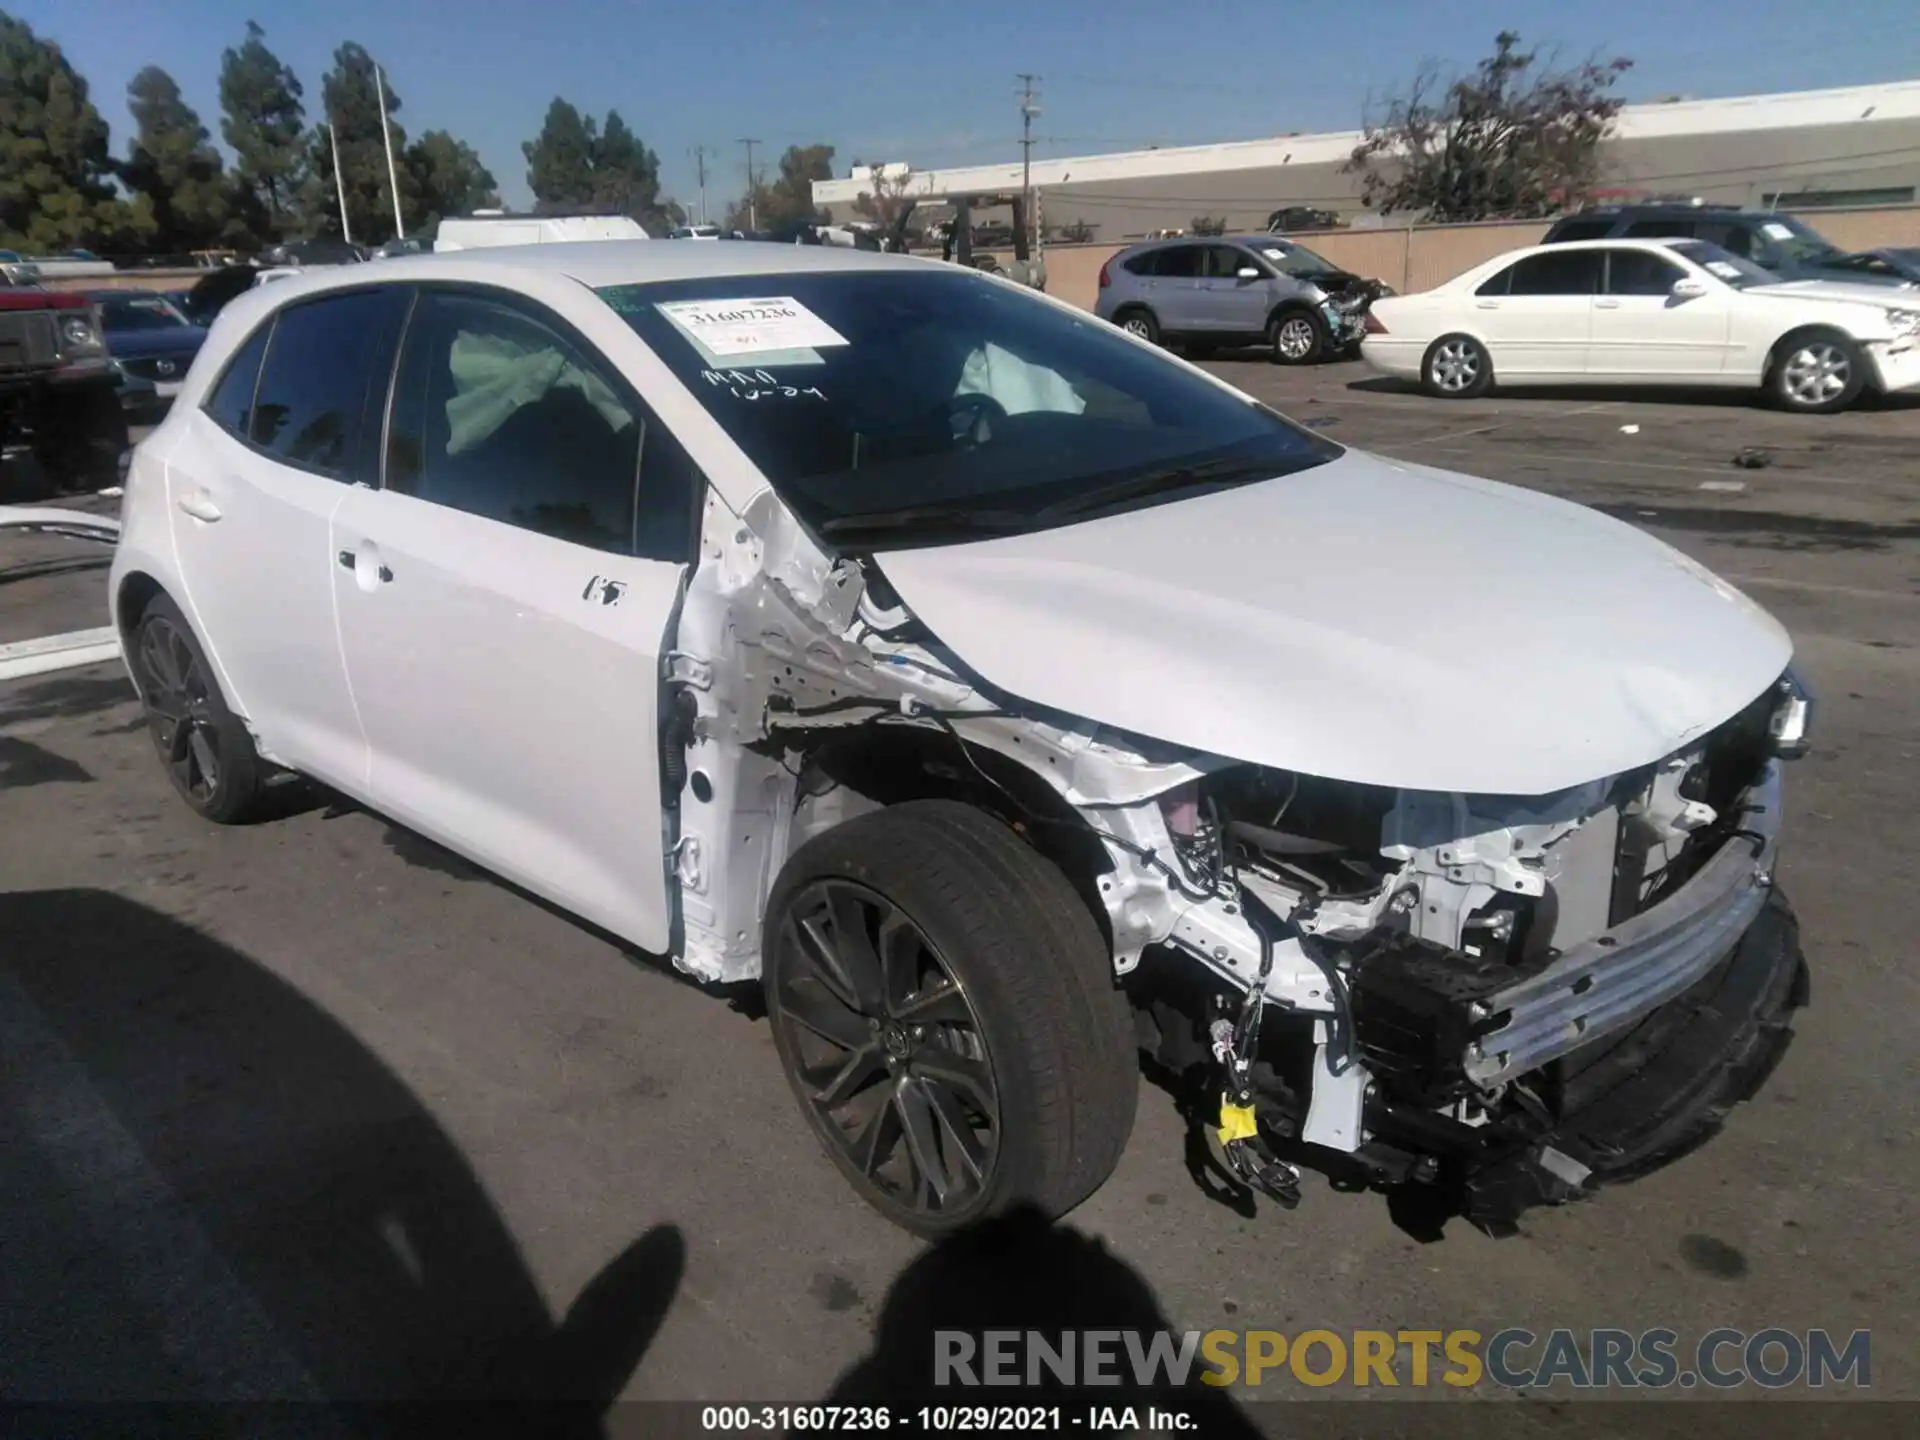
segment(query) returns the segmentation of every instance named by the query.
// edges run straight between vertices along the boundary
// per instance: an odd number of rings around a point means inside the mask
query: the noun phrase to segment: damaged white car
[[[1233,1181],[1293,1204],[1303,1165],[1434,1198],[1486,1228],[1659,1164],[1703,1139],[1778,1057],[1806,981],[1791,915],[1773,884],[1781,760],[1805,749],[1811,708],[1780,625],[1696,564],[1626,525],[1546,496],[1343,449],[1179,360],[1031,290],[931,262],[822,247],[578,245],[412,257],[295,278],[243,296],[222,313],[171,415],[135,454],[111,584],[112,615],[167,773],[202,816],[246,819],[282,770],[306,773],[706,982],[762,981],[778,1049],[808,1122],[855,1189],[897,1223],[935,1234],[1022,1199],[1064,1212],[1103,1183],[1130,1137],[1143,1049],[1183,1095]]]

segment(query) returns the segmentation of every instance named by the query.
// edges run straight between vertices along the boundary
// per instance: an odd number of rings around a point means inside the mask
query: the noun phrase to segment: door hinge
[[[712,666],[708,661],[680,652],[668,652],[663,658],[663,676],[668,682],[683,684],[697,690],[710,690],[713,678]]]

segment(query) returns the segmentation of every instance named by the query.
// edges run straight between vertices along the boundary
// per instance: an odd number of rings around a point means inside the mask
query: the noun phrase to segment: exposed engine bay
[[[994,693],[922,627],[868,560],[826,561],[769,493],[739,519],[709,497],[699,566],[684,595],[665,675],[663,773],[679,964],[703,981],[741,981],[759,974],[761,910],[783,859],[812,835],[900,799],[945,793],[994,811],[1062,867],[1104,923],[1118,975],[1129,976],[1163,1064],[1222,1067],[1229,1078],[1220,1137],[1266,1135],[1348,1154],[1382,1182],[1430,1181],[1464,1156],[1476,1175],[1524,1154],[1528,1199],[1487,1199],[1479,1220],[1495,1229],[1556,1184],[1577,1192],[1592,1166],[1543,1142],[1558,1120],[1562,1066],[1728,966],[1727,953],[1768,898],[1775,763],[1804,732],[1806,700],[1789,676],[1711,732],[1650,765],[1547,796],[1508,797],[1397,790],[1238,763],[1113,732]],[[1251,1163],[1254,1183],[1292,1204],[1288,1164],[1265,1152]],[[1259,1055],[1264,1014],[1266,1049],[1291,1041],[1295,1067]],[[1668,911],[1693,925],[1684,948],[1669,942]]]

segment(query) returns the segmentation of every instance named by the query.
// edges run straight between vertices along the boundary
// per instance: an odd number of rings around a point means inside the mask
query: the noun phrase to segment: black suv
[[[1846,254],[1791,215],[1742,210],[1736,207],[1674,203],[1602,205],[1561,217],[1551,226],[1542,243],[1620,238],[1690,237],[1703,239],[1761,266],[1786,280],[1816,279],[1874,281],[1856,268],[1835,268]]]

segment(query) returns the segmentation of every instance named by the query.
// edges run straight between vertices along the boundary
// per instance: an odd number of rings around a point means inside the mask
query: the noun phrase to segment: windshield
[[[1270,239],[1263,239],[1252,242],[1251,248],[1283,273],[1296,278],[1308,278],[1316,275],[1338,273],[1340,268],[1306,247]]]
[[[917,267],[723,278],[607,288],[599,293],[644,338],[806,523],[830,544],[899,548],[1037,529],[1208,489],[1265,480],[1326,462],[1341,449],[1129,340],[1104,322],[964,271]]]
[[[1789,215],[1762,221],[1758,227],[1760,247],[1759,258],[1770,267],[1823,264],[1839,258],[1844,253],[1803,223]]]
[[[107,294],[96,296],[105,328],[110,333],[165,330],[187,326],[191,323],[165,298],[156,294]]]
[[[1760,285],[1775,285],[1782,282],[1779,276],[1710,242],[1695,240],[1669,242],[1668,248],[1703,268],[1720,280],[1736,289],[1743,289]]]

